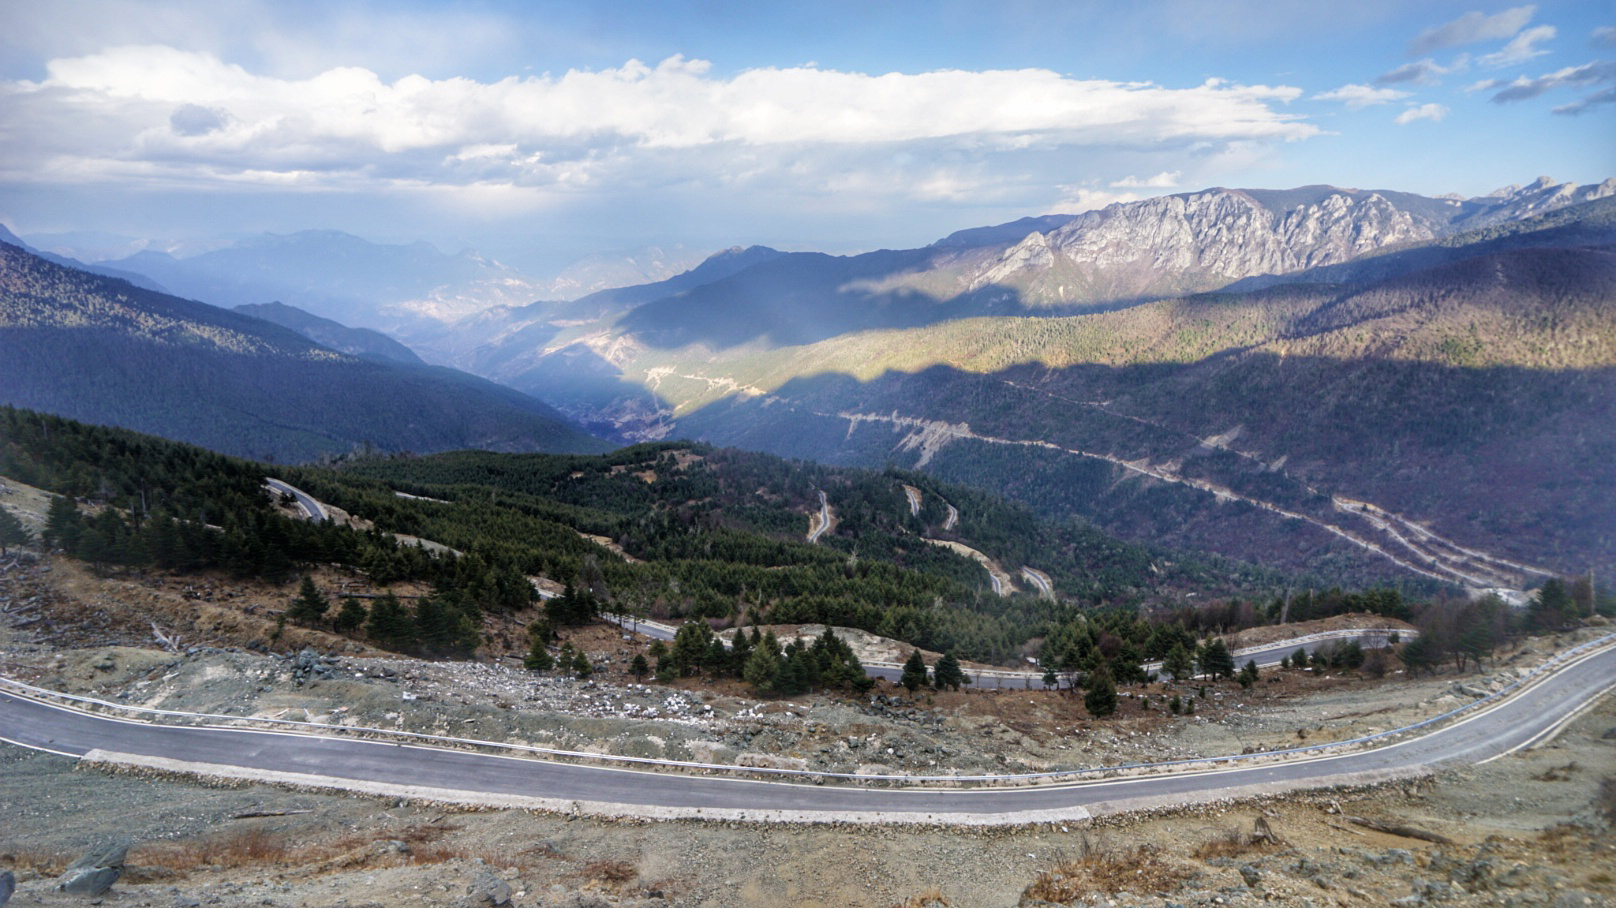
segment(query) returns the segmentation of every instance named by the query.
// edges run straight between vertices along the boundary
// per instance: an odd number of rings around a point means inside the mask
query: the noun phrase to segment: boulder
[[[127,840],[120,840],[92,848],[67,868],[57,880],[55,888],[62,893],[94,897],[104,894],[121,876],[124,870],[124,863],[130,844]]]
[[[335,676],[337,660],[327,656],[323,656],[310,649],[304,649],[291,658],[290,668],[293,680],[299,687],[311,681],[328,680]]]
[[[479,870],[469,886],[469,897],[466,902],[470,908],[503,908],[511,904],[513,895],[510,886],[487,867]]]

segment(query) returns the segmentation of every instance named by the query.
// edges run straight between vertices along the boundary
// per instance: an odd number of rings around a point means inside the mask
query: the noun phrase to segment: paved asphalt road
[[[1163,772],[1139,777],[1014,788],[937,789],[798,784],[632,770],[311,735],[157,725],[103,718],[0,693],[0,737],[16,744],[73,755],[99,750],[255,770],[303,773],[328,778],[333,785],[375,783],[627,806],[629,810],[792,812],[828,818],[844,814],[880,815],[897,820],[947,815],[972,817],[979,822],[1012,822],[1033,812],[1041,819],[1120,811],[1141,805],[1200,801],[1231,790],[1275,792],[1330,784],[1344,774],[1408,772],[1436,764],[1478,762],[1523,746],[1558,726],[1593,697],[1616,686],[1616,647],[1607,647],[1572,662],[1524,691],[1432,732],[1391,745],[1343,755],[1193,772]]]
[[[283,495],[290,495],[294,497],[309,519],[317,522],[327,520],[328,516],[318,502],[306,493],[280,480],[267,478],[264,481],[266,486]]]
[[[828,509],[828,498],[824,491],[818,492],[821,504],[818,527],[809,534],[806,540],[810,543],[816,543],[822,534],[830,528],[830,517]]]

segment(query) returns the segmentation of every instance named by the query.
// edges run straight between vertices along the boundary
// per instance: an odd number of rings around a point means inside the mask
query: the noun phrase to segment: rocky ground
[[[486,905],[506,900],[521,906],[900,905],[1002,906],[1039,904],[1132,905],[1602,905],[1616,897],[1616,840],[1609,831],[1616,709],[1607,701],[1547,748],[1412,784],[1099,821],[1087,828],[1054,826],[978,831],[900,828],[760,826],[693,822],[621,823],[503,811],[473,812],[247,785],[216,787],[193,782],[76,770],[68,759],[0,746],[0,798],[8,821],[0,835],[0,866],[19,876],[14,905],[84,904],[51,888],[58,874],[80,853],[119,835],[132,841],[125,875],[100,900],[107,905],[337,906]],[[1450,845],[1365,829],[1347,818],[1379,820],[1452,841]],[[1252,841],[1260,821],[1273,840]]]
[[[675,821],[635,823],[428,805],[79,769],[68,759],[0,745],[0,875],[16,874],[14,905],[84,904],[51,888],[72,861],[97,847],[127,839],[126,871],[99,903],[130,906],[595,905],[1148,905],[1609,905],[1616,896],[1616,707],[1608,698],[1547,747],[1477,767],[1454,769],[1417,783],[1099,820],[1090,825],[987,830],[753,825]],[[68,560],[0,557],[0,675],[137,706],[424,732],[612,754],[849,772],[968,773],[1076,768],[1319,743],[1397,726],[1464,704],[1570,643],[1605,629],[1531,642],[1499,654],[1483,673],[1418,679],[1297,672],[1270,672],[1248,691],[1232,684],[1127,689],[1119,716],[1097,723],[1071,694],[1038,690],[910,695],[884,684],[871,697],[754,701],[737,684],[635,684],[625,668],[648,642],[601,625],[571,637],[601,668],[589,682],[525,672],[511,658],[521,641],[520,619],[492,627],[492,656],[480,663],[439,663],[390,657],[349,640],[276,625],[293,588],[149,575],[99,576]],[[1173,716],[1165,707],[1171,694],[1196,703],[1194,716]],[[323,587],[350,581],[326,572]]]
[[[1118,716],[1096,723],[1071,692],[1015,691],[908,692],[883,683],[870,698],[812,697],[791,701],[757,701],[739,683],[686,680],[673,685],[637,684],[626,669],[651,641],[604,625],[568,632],[568,642],[589,653],[598,671],[589,681],[522,670],[513,641],[482,662],[434,662],[389,656],[342,637],[276,624],[291,589],[153,574],[101,577],[68,559],[29,559],[0,564],[0,668],[11,677],[54,689],[143,707],[436,734],[557,749],[671,760],[751,764],[839,773],[971,774],[1065,770],[1279,748],[1358,736],[1434,715],[1469,699],[1447,678],[1375,685],[1358,675],[1271,672],[1248,691],[1231,682],[1125,688]],[[1492,675],[1465,679],[1472,694],[1506,681],[1515,665],[1532,664],[1539,654],[1527,647],[1499,660]],[[490,636],[520,640],[520,616],[490,627]],[[1367,709],[1359,694],[1366,686],[1385,687],[1386,695]],[[1195,705],[1195,715],[1172,715],[1167,708],[1172,696]],[[178,645],[163,649],[153,629]]]

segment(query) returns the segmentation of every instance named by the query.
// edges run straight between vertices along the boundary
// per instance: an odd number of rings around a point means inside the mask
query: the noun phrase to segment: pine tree
[[[343,598],[342,603],[333,621],[333,628],[338,632],[344,634],[350,634],[364,625],[368,616],[368,610],[356,597],[348,596]]]
[[[46,523],[42,537],[46,543],[70,551],[76,549],[83,526],[83,519],[73,499],[67,496],[53,496],[49,504]]]
[[[380,647],[399,652],[411,651],[415,643],[415,632],[409,614],[394,594],[388,593],[377,599],[370,610],[366,625],[367,636]]]
[[[1249,689],[1254,682],[1259,679],[1259,673],[1258,668],[1254,660],[1249,660],[1245,666],[1239,672],[1237,679],[1243,689]]]
[[[1198,660],[1201,672],[1214,680],[1233,677],[1235,670],[1235,663],[1231,652],[1221,638],[1213,638],[1202,647]]]
[[[783,661],[778,651],[766,645],[762,645],[752,650],[742,671],[742,678],[760,694],[773,693],[775,679],[779,672]]]
[[[310,575],[303,576],[298,595],[293,600],[287,612],[288,619],[296,623],[307,626],[317,626],[322,622],[330,604],[325,596],[319,591]]]
[[[787,696],[793,696],[809,691],[813,685],[813,659],[806,649],[788,647],[787,655],[774,680],[773,686],[776,693]]]
[[[934,682],[938,690],[946,688],[957,691],[962,684],[969,683],[967,678],[955,656],[950,652],[944,654],[934,668]]]
[[[900,679],[900,683],[912,694],[920,687],[926,684],[928,675],[926,663],[918,650],[914,650],[904,665]]]
[[[1550,578],[1544,585],[1530,604],[1528,614],[1531,627],[1539,631],[1556,629],[1565,625],[1575,623],[1578,618],[1576,606],[1564,581],[1559,578]]]
[[[17,517],[7,510],[0,508],[0,554],[5,554],[10,546],[24,546],[31,542],[32,537],[28,530]]]
[[[1108,668],[1103,666],[1090,677],[1084,699],[1085,707],[1094,718],[1104,718],[1115,713],[1118,705],[1118,696],[1116,686]]]
[[[1429,636],[1421,635],[1402,645],[1399,655],[1411,677],[1427,671],[1434,670],[1440,657]]]
[[[722,640],[715,635],[709,644],[708,651],[703,661],[703,668],[715,677],[728,673],[730,658],[729,650],[724,646]]]
[[[526,669],[538,672],[550,671],[555,665],[555,661],[548,651],[545,641],[541,637],[534,636],[531,640],[529,651],[524,658],[523,664]]]
[[[637,653],[631,662],[629,670],[631,675],[638,681],[643,681],[649,674],[651,670],[645,655]]]
[[[705,620],[698,619],[685,622],[676,633],[669,657],[670,662],[680,676],[688,676],[694,674],[711,659],[711,646],[715,638],[712,630]]]
[[[573,655],[571,670],[579,679],[586,679],[593,675],[595,670],[593,665],[585,653],[581,651],[575,651]]]
[[[737,677],[741,677],[744,671],[744,667],[752,652],[752,642],[748,634],[738,629],[734,635],[732,644],[728,652],[726,662],[727,672]]]
[[[1164,659],[1162,669],[1163,673],[1176,681],[1184,681],[1189,679],[1193,672],[1193,660],[1191,655],[1182,643],[1175,643]]]

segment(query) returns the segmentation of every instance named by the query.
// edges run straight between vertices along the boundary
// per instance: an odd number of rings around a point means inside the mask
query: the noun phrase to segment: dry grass
[[[1250,854],[1266,854],[1278,849],[1269,843],[1256,841],[1237,830],[1229,829],[1202,843],[1193,850],[1192,854],[1196,859],[1204,861],[1220,858],[1235,858]]]
[[[1121,848],[1092,845],[1085,837],[1082,841],[1082,854],[1076,858],[1061,860],[1053,869],[1042,872],[1023,894],[1024,900],[1040,900],[1057,903],[1067,903],[1092,894],[1115,894],[1121,892],[1166,894],[1197,874],[1193,869],[1164,859],[1161,848],[1149,845]]]
[[[621,860],[602,859],[588,862],[573,875],[594,884],[603,884],[613,887],[620,887],[638,877],[638,871],[634,864]]]
[[[568,880],[576,881],[581,889],[621,895],[631,882],[638,877],[638,869],[632,862],[616,859],[601,859],[588,862],[565,876]]]
[[[76,857],[57,852],[23,847],[6,846],[0,853],[0,867],[19,872],[26,872],[40,878],[58,876]]]
[[[1264,854],[1278,850],[1283,846],[1265,819],[1259,818],[1255,821],[1254,832],[1247,834],[1234,827],[1225,828],[1197,846],[1192,852],[1193,857],[1204,861],[1219,858],[1234,858],[1253,853]]]
[[[169,843],[143,844],[131,850],[128,863],[150,866],[173,872],[187,873],[203,868],[234,869],[283,863],[303,856],[303,850],[294,851],[285,834],[259,828],[251,828],[212,838]]]
[[[1549,782],[1569,780],[1580,768],[1575,761],[1562,766],[1551,768],[1533,777],[1535,780]]]
[[[258,868],[296,866],[314,875],[404,864],[425,865],[480,859],[491,867],[517,866],[529,863],[520,855],[513,856],[483,848],[459,846],[442,840],[462,827],[455,824],[432,822],[345,836],[324,843],[297,839],[285,832],[262,828],[250,828],[200,839],[140,844],[131,849],[128,861],[134,881],[167,880],[200,871],[241,870]],[[68,855],[9,849],[0,859],[7,866],[28,869],[38,876],[58,875],[73,858]]]
[[[1616,827],[1616,775],[1603,779],[1595,803],[1598,810],[1607,822]]]

